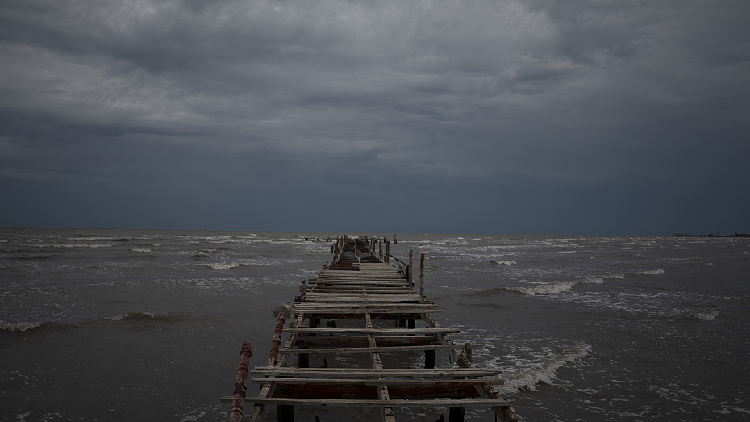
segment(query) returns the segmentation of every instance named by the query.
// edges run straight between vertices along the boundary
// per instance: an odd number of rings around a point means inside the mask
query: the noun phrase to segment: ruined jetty
[[[278,422],[293,422],[295,406],[343,406],[380,408],[383,421],[396,422],[394,408],[433,408],[436,413],[447,409],[449,422],[463,422],[466,407],[490,407],[498,418],[507,422],[524,421],[492,387],[503,383],[499,370],[472,367],[472,345],[454,343],[448,335],[458,333],[460,329],[440,327],[431,314],[441,312],[424,294],[424,254],[420,256],[418,287],[413,277],[413,255],[410,250],[408,263],[398,260],[390,254],[390,243],[384,239],[341,236],[331,246],[333,259],[317,277],[303,282],[290,310],[288,327],[284,313],[279,313],[268,364],[249,370],[249,361],[252,351],[248,342],[243,343],[233,396],[221,398],[225,402],[231,402],[230,421],[237,422],[243,420],[244,403],[249,406],[245,419],[255,422],[269,405],[275,405]],[[448,350],[450,367],[436,367],[436,350]],[[348,359],[347,367],[336,367],[335,355],[365,355],[360,360]],[[249,381],[259,384],[259,394],[251,397],[247,391],[248,373],[253,375]],[[415,352],[424,355],[423,363],[414,368]],[[319,362],[322,356],[322,366],[310,367],[311,355]],[[391,354],[408,354],[402,359],[392,359]],[[437,420],[445,420],[441,412]],[[389,368],[384,361],[393,363]],[[351,362],[362,363],[355,367]]]

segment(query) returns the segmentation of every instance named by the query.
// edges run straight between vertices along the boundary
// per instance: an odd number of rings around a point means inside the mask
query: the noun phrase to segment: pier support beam
[[[465,408],[463,407],[450,407],[449,410],[449,416],[448,421],[451,422],[464,422],[465,416]]]
[[[435,350],[425,350],[425,361],[424,368],[427,369],[434,369],[435,367],[435,359],[436,353],[435,355]]]
[[[298,368],[309,368],[309,360],[310,354],[308,353],[299,353],[297,357],[298,357]]]
[[[294,422],[294,405],[277,405],[277,422]]]

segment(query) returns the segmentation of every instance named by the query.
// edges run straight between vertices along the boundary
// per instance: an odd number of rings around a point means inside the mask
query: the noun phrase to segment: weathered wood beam
[[[486,399],[482,398],[468,399],[457,399],[411,400],[407,399],[387,400],[345,399],[309,399],[275,398],[245,397],[244,402],[267,404],[277,404],[319,406],[340,406],[363,407],[473,407],[496,406],[509,406],[509,402],[503,399]],[[231,396],[221,398],[222,402],[228,402],[232,400]]]

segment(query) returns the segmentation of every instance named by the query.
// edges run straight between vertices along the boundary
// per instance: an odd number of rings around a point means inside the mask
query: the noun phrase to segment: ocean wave
[[[626,275],[622,274],[612,274],[610,275],[587,277],[582,280],[583,283],[596,284],[600,284],[608,280],[619,279],[624,279]]]
[[[499,287],[497,288],[486,289],[480,290],[476,290],[460,294],[463,296],[468,297],[478,297],[492,295],[496,295],[505,293],[509,288]],[[446,295],[446,297],[450,297],[450,295]]]
[[[215,248],[206,248],[201,250],[193,252],[184,252],[184,254],[191,254],[193,258],[194,257],[197,258],[209,256],[213,253],[217,251],[217,249]]]
[[[495,388],[501,394],[512,394],[524,390],[536,391],[538,383],[552,384],[556,378],[556,371],[563,366],[568,363],[574,362],[587,356],[591,353],[592,347],[586,343],[580,342],[569,348],[565,349],[561,355],[552,357],[544,361],[522,369],[519,373],[505,375],[505,384]]]
[[[66,239],[73,241],[98,241],[107,240],[111,241],[116,239],[112,236],[94,236],[92,237],[69,237]]]
[[[101,248],[112,247],[112,244],[94,243],[87,244],[79,243],[49,243],[45,244],[30,244],[24,245],[25,247],[38,248],[62,248],[60,249],[69,248]]]
[[[174,312],[156,313],[141,311],[132,311],[124,314],[111,317],[104,317],[103,320],[116,321],[155,321],[174,322],[186,319],[188,315]]]
[[[491,265],[506,265],[508,266],[517,264],[517,262],[513,260],[504,261],[492,260],[490,262]]]
[[[241,267],[239,266],[243,265],[237,262],[225,262],[221,263],[209,263],[201,264],[202,266],[206,266],[212,269],[219,270],[226,270]]]
[[[652,275],[658,275],[663,274],[665,273],[664,269],[660,268],[653,270],[647,270],[638,272],[637,274]]]
[[[131,248],[130,250],[134,252],[150,253],[153,251],[149,248]]]
[[[715,320],[717,316],[721,315],[720,314],[718,310],[709,310],[711,311],[702,312],[698,312],[691,314],[691,318],[692,317],[699,320],[708,321]]]
[[[578,282],[569,281],[563,282],[549,283],[537,285],[532,287],[507,287],[506,290],[516,291],[528,296],[554,294],[569,291]]]
[[[0,323],[0,331],[23,332],[41,327],[48,323],[24,322],[18,323]]]

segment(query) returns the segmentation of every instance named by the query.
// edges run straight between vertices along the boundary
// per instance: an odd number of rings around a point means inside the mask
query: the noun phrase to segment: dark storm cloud
[[[0,9],[0,189],[13,206],[3,208],[0,224],[235,228],[293,230],[390,230],[579,233],[654,233],[716,230],[732,224],[741,231],[750,203],[737,194],[748,191],[750,64],[749,7],[746,2],[496,1],[445,2],[343,1],[144,1],[41,1],[3,2]],[[356,204],[361,214],[337,215],[341,203]]]

